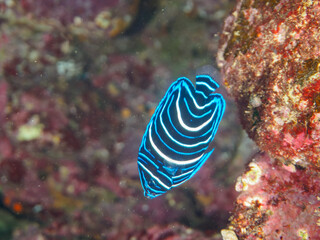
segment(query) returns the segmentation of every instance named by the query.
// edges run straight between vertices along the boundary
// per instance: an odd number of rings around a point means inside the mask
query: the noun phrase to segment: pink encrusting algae
[[[241,193],[237,200],[233,215],[230,219],[230,229],[234,230],[240,239],[317,239],[320,231],[320,182],[319,173],[309,169],[304,170],[290,166],[286,166],[278,160],[273,160],[266,153],[256,155],[251,163],[249,164],[248,169],[242,176],[238,178],[235,189]],[[300,235],[304,232],[308,238],[304,238]]]

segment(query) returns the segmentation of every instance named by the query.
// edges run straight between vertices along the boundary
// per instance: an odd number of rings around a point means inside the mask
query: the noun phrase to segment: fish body
[[[188,180],[198,171],[214,150],[207,150],[209,145],[214,138],[225,109],[225,102],[222,95],[214,92],[219,86],[210,75],[196,75],[196,90],[190,80],[186,77],[182,77],[176,80],[169,88],[153,114],[144,134],[142,140],[138,156],[138,169],[142,186],[144,190],[144,195],[149,198],[154,198],[161,195],[172,188],[176,187]]]

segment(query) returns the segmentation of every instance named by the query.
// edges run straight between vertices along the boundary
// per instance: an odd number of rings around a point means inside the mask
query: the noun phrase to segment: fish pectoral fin
[[[183,183],[194,176],[206,161],[212,153],[214,150],[213,148],[211,151],[204,153],[197,163],[196,163],[191,167],[185,168],[185,170],[178,172],[180,173],[172,177],[173,183],[172,187],[175,187]]]

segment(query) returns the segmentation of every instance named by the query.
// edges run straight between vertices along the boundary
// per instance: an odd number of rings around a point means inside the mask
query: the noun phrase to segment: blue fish
[[[156,109],[149,123],[143,136],[138,156],[138,167],[141,183],[144,190],[144,195],[149,198],[154,198],[164,193],[172,188],[176,187],[190,179],[201,167],[214,150],[206,150],[214,138],[225,109],[225,101],[222,95],[214,92],[219,86],[211,76],[205,74],[196,76],[196,90],[190,80],[185,77],[178,78],[169,88]]]

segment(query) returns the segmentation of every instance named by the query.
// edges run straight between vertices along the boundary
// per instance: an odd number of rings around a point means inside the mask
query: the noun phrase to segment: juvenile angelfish
[[[149,123],[143,136],[138,156],[138,167],[141,183],[144,190],[144,195],[149,198],[154,198],[179,185],[185,182],[193,176],[201,167],[214,150],[206,150],[214,138],[225,109],[225,101],[222,95],[214,92],[219,86],[210,75],[198,75],[196,78],[196,90],[190,80],[185,77],[178,78],[169,88],[156,109]]]

